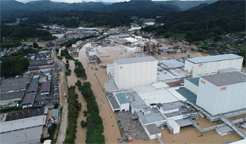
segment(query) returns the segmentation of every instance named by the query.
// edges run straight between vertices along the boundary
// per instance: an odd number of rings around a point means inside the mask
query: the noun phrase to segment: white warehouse
[[[199,84],[199,86],[197,94],[197,100],[196,104],[198,105],[208,112],[212,115],[216,115],[218,114],[225,113],[242,109],[246,108],[246,75],[240,72],[231,72],[229,73],[220,73],[213,75],[200,77]]]
[[[121,59],[115,60],[114,64],[115,76],[115,83],[117,86],[119,90],[128,89],[132,88],[137,87],[148,85],[152,83],[157,81],[157,68],[158,60],[153,57],[149,56],[147,57],[142,57],[125,59]]]
[[[184,70],[185,70],[192,74],[192,77],[198,77],[211,74],[215,74],[220,70],[230,68],[234,68],[240,70],[241,70],[242,62],[243,62],[243,58],[244,57],[233,54],[227,54],[223,55],[211,56],[204,57],[200,57],[188,59],[185,62],[185,66]]]

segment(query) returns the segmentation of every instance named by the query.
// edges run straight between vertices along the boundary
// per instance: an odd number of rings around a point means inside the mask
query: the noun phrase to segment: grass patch
[[[1,109],[1,113],[7,113],[21,111],[22,109],[22,107],[15,107],[11,108]]]

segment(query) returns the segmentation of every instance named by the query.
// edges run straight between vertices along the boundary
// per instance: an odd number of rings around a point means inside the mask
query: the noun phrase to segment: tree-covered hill
[[[149,31],[155,31],[159,35],[163,35],[167,37],[178,34],[183,34],[188,41],[193,41],[204,40],[208,38],[213,38],[218,39],[219,35],[221,35],[230,32],[236,32],[245,30],[245,1],[218,1],[214,3],[199,9],[183,11],[184,12],[175,12],[169,13],[157,20],[157,22],[165,23],[165,25],[161,27],[147,27],[142,30]]]
[[[130,17],[130,16],[115,14],[107,13],[103,13],[88,11],[26,11],[19,10],[15,11],[3,11],[1,16],[8,17],[28,18],[27,20],[23,21],[21,21],[21,23],[32,24],[55,24],[62,25],[66,27],[78,27],[80,23],[80,21],[86,21],[84,22],[89,23],[93,26],[108,26],[112,27],[123,26],[129,26],[131,21],[132,21]]]
[[[5,0],[1,2],[1,10],[4,11],[15,10],[36,11],[71,11],[75,10],[84,11],[90,11],[107,13],[122,14],[132,16],[136,16],[150,18],[155,18],[156,16],[165,14],[172,11],[180,11],[179,7],[172,5],[161,4],[150,1],[151,0],[145,1],[134,1],[114,3],[109,5],[104,4],[100,2],[92,2],[74,3],[70,3],[54,2],[47,0],[35,1],[27,3],[26,4],[18,2],[14,0]]]

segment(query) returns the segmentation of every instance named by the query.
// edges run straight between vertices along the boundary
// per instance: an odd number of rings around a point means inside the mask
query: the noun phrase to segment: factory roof
[[[117,98],[120,104],[129,103],[129,102],[126,96],[127,96],[127,94],[123,92],[121,93],[116,93],[115,95]]]
[[[0,134],[13,131],[23,129],[35,127],[39,126],[43,126],[45,124],[46,116],[47,115],[42,115],[40,116],[32,117],[21,119],[10,121],[5,122],[1,122],[0,125],[1,129],[0,130]]]
[[[19,78],[13,78],[3,79],[2,82],[2,86],[14,85],[18,84],[29,83],[31,81],[31,77],[23,77]]]
[[[139,117],[143,122],[145,124],[151,124],[155,122],[167,120],[166,119],[156,108],[151,108],[150,106],[146,106],[143,110],[145,111],[149,111],[150,113],[146,115],[140,110],[138,113],[137,111],[137,113]]]
[[[148,57],[143,57],[133,58],[123,59],[119,59],[115,60],[115,63],[119,64],[117,65],[122,64],[128,64],[133,63],[146,62],[153,61],[157,61],[157,59],[155,59],[155,58],[151,56],[146,56]]]
[[[29,67],[32,66],[36,66],[45,65],[49,64],[47,62],[47,60],[33,60],[32,62],[31,60]]]
[[[194,85],[199,86],[199,79],[201,78],[197,77],[199,78],[186,79],[187,80],[194,84]]]
[[[39,127],[35,127],[21,130],[9,132],[7,133],[2,133],[0,137],[1,137],[1,143],[4,144],[10,143],[12,144],[29,143],[38,143],[40,140],[41,136],[43,132],[42,129],[43,131],[43,126],[37,126]]]
[[[195,64],[204,63],[210,62],[221,61],[225,60],[238,59],[242,58],[244,57],[233,54],[226,54],[222,55],[210,56],[203,57],[199,57],[188,59],[186,60],[189,61]]]
[[[48,80],[47,82],[43,82],[41,86],[40,92],[45,92],[50,91],[50,82]]]
[[[28,104],[33,102],[35,94],[34,96],[34,93],[27,93],[24,98],[22,104]]]
[[[157,106],[164,111],[167,111],[179,108],[184,105],[182,102],[178,101],[169,103],[162,104],[158,104]]]
[[[114,110],[120,109],[120,107],[115,98],[116,97],[108,97],[108,99],[112,106]]]
[[[26,90],[26,84],[14,84],[16,85],[6,86],[2,86],[0,87],[0,91],[3,93],[13,92],[17,91],[21,91]]]
[[[36,92],[38,87],[38,83],[31,83],[28,88],[27,93],[32,92]]]
[[[189,119],[179,119],[181,120],[176,120],[176,123],[181,127],[190,126],[188,125],[193,125],[192,121]]]
[[[33,117],[37,116],[44,115],[44,108],[37,108],[33,109],[29,109],[17,112],[9,113],[6,115],[6,120],[4,121],[9,121],[21,119],[26,118]]]
[[[52,113],[52,117],[58,117],[59,109],[53,109]]]
[[[216,128],[216,131],[224,135],[224,134],[228,134],[234,131],[233,130],[231,127],[230,127],[226,125],[218,128]]]
[[[238,72],[232,72],[228,73],[219,73],[212,75],[208,76],[204,76],[200,77],[211,83],[219,87],[222,86],[224,86],[234,84],[246,82],[246,75],[244,73]]]
[[[194,103],[196,103],[197,97],[197,95],[196,95],[184,87],[181,87],[175,91],[179,92],[177,93],[179,93],[188,100]]]
[[[24,96],[25,92],[23,91],[18,92],[6,93],[0,94],[0,101],[10,100],[17,99],[21,100]]]
[[[107,64],[107,67],[114,67],[114,63],[110,64]]]
[[[184,66],[184,63],[180,62],[176,60],[161,60],[161,63],[168,67],[169,68],[177,67],[181,67]]]
[[[147,125],[146,127],[150,134],[151,135],[155,135],[161,133],[161,132],[158,127],[154,124],[149,124],[151,125]]]
[[[148,105],[148,104],[157,103],[168,103],[176,101],[178,101],[179,100],[166,89],[165,88],[157,89],[154,87],[150,85],[148,86],[140,87],[134,88],[134,89],[141,99]]]

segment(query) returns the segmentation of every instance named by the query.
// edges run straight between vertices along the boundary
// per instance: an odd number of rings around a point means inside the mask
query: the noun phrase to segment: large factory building
[[[193,78],[211,74],[215,74],[220,70],[230,68],[234,68],[240,70],[241,70],[242,63],[243,61],[243,57],[233,54],[226,54],[224,55],[210,56],[204,57],[200,57],[188,59],[185,62],[185,66],[184,70],[189,71],[187,72],[191,73]]]
[[[114,71],[115,75],[114,80],[115,78],[115,83],[117,86],[119,90],[128,89],[136,87],[148,85],[152,83],[157,81],[157,66],[158,62],[154,57],[148,56],[150,57],[141,57],[137,58],[121,59],[115,60],[114,65]]]
[[[199,86],[197,94],[197,100],[196,104],[198,105],[208,112],[212,115],[213,115],[230,112],[241,109],[246,108],[246,75],[240,72],[231,72],[227,73],[220,73],[213,75],[200,77],[199,84]]]

